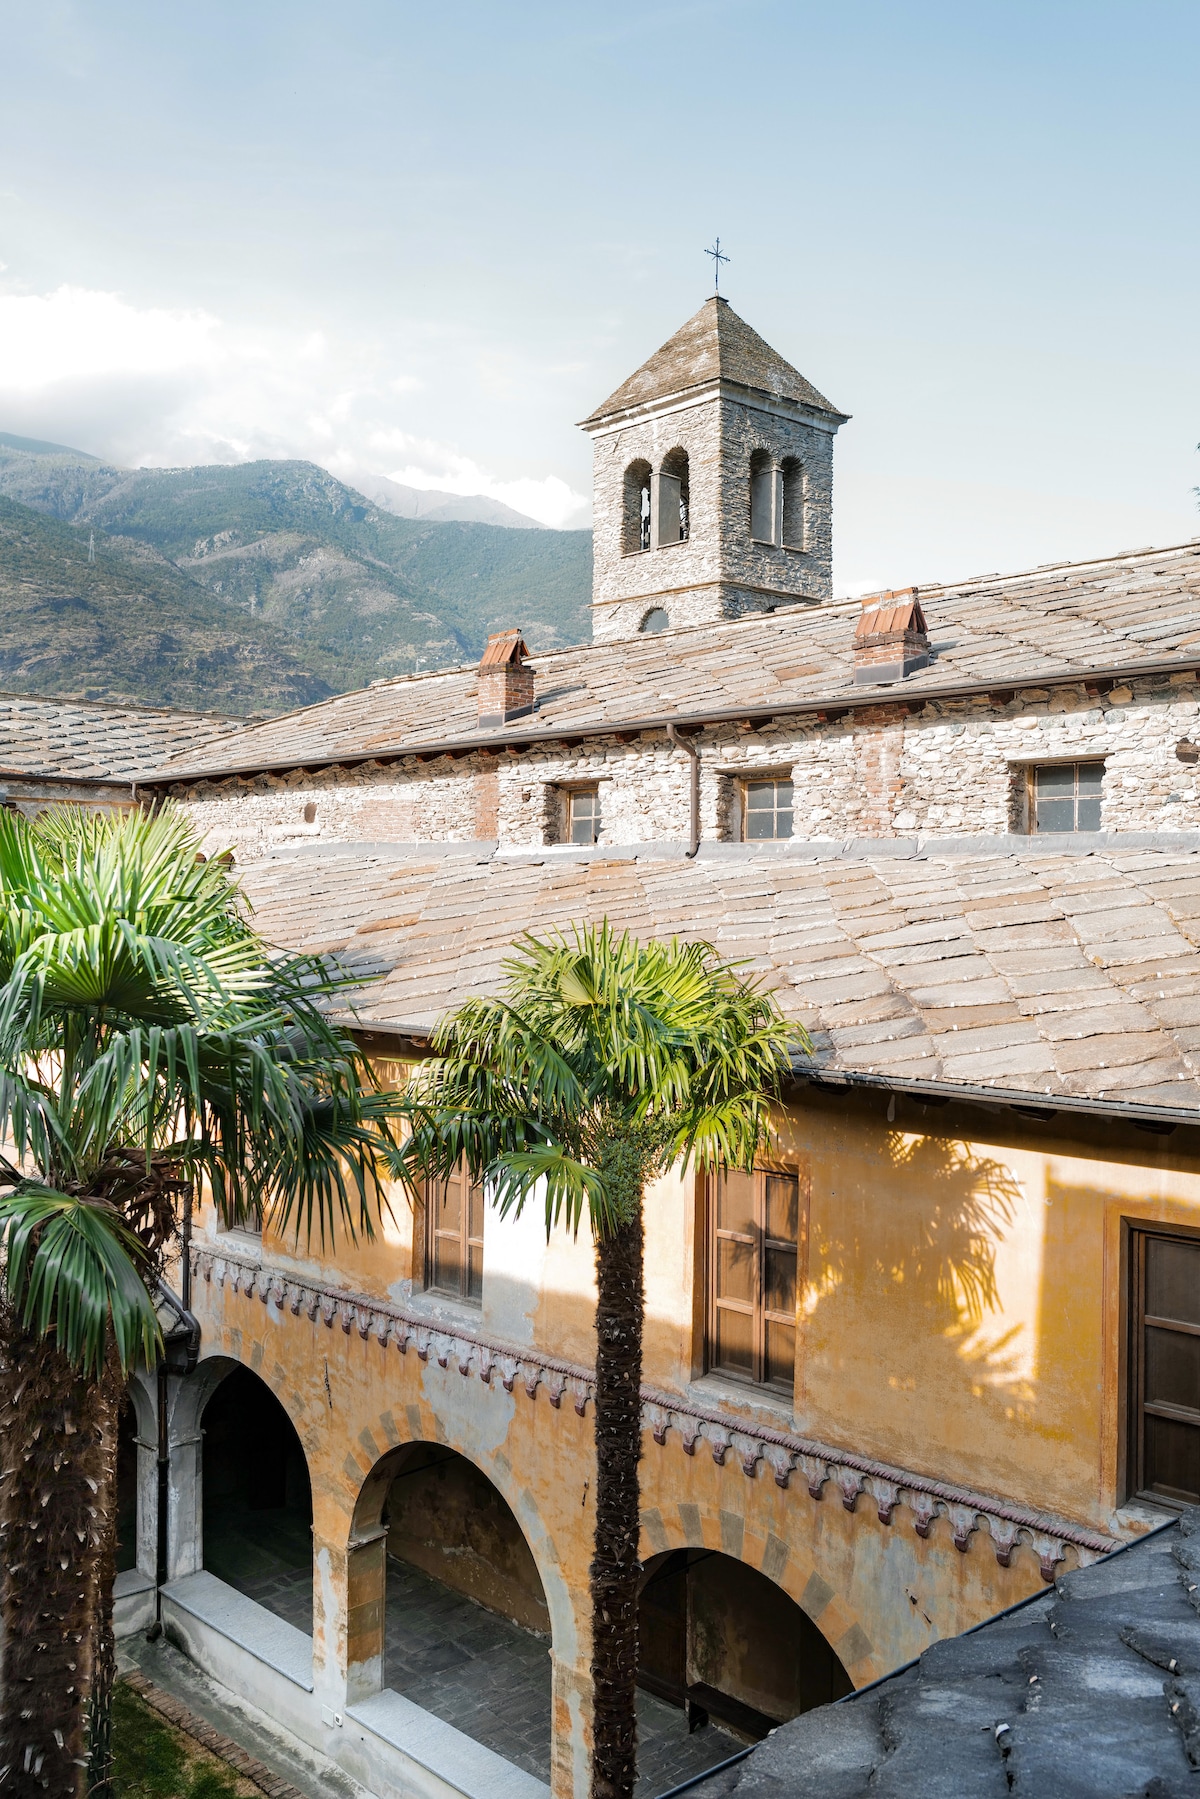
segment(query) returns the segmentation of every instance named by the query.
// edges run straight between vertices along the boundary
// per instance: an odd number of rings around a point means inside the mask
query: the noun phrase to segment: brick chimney
[[[532,712],[534,701],[534,671],[527,661],[528,651],[519,628],[490,635],[478,671],[478,723],[480,727],[498,727],[513,718]]]
[[[894,683],[929,664],[930,646],[926,624],[919,602],[918,589],[914,587],[864,597],[854,639],[855,684]]]

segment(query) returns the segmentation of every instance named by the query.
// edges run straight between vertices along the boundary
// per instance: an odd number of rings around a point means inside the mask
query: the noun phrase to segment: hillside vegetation
[[[137,655],[120,663],[122,696],[241,712],[281,707],[378,678],[475,659],[490,631],[520,624],[535,651],[588,640],[591,572],[591,533],[514,529],[471,522],[402,518],[383,510],[315,464],[291,460],[173,470],[120,470],[73,450],[0,435],[0,494],[66,529],[75,551],[24,544],[18,579],[9,536],[0,541],[0,592],[21,591],[21,614],[34,626],[31,639],[13,615],[0,626],[0,680],[38,690],[109,695],[118,672],[100,651],[108,577],[138,594]],[[56,637],[50,617],[67,618],[66,563],[76,569],[74,604],[93,608]],[[106,578],[78,575],[78,551],[91,531]],[[244,677],[261,657],[275,658],[276,677],[257,691]]]
[[[231,713],[278,712],[315,701],[354,684],[355,669],[334,655],[303,649],[265,620],[231,618],[230,608],[144,545],[94,535],[94,562],[89,562],[89,528],[71,526],[0,496],[0,689],[158,704]]]

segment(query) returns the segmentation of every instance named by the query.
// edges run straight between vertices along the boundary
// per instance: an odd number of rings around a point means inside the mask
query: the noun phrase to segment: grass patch
[[[113,1701],[114,1787],[119,1799],[242,1799],[259,1794],[258,1789],[166,1721],[125,1684],[117,1684]]]

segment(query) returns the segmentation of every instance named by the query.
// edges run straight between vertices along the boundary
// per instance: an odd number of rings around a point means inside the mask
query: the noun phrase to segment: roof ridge
[[[183,708],[155,706],[145,702],[96,700],[82,696],[45,694],[27,690],[0,690],[0,701],[11,699],[31,701],[56,705],[95,708],[99,710],[143,713],[151,716],[188,718],[237,725],[246,723],[240,716]]]

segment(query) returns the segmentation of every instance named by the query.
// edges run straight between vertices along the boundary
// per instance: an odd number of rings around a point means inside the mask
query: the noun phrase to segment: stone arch
[[[760,446],[751,451],[748,470],[747,509],[749,537],[756,543],[775,546],[780,542],[781,480],[780,471],[771,452]]]
[[[545,1597],[555,1655],[571,1662],[577,1651],[577,1619],[558,1550],[543,1528],[536,1502],[523,1488],[503,1456],[495,1459],[475,1452],[471,1445],[446,1435],[422,1434],[400,1439],[395,1412],[388,1411],[359,1434],[359,1444],[377,1457],[369,1468],[360,1454],[357,1486],[349,1495],[349,1550],[380,1531],[382,1509],[394,1472],[401,1466],[404,1452],[421,1443],[452,1450],[468,1463],[495,1489],[516,1521],[533,1560]],[[419,1421],[411,1416],[408,1421],[415,1431]],[[343,1471],[348,1478],[352,1470],[348,1460]]]
[[[670,622],[669,614],[664,608],[656,606],[651,608],[645,612],[638,627],[639,633],[644,634],[655,634],[669,628]]]
[[[782,545],[801,551],[807,549],[807,474],[803,463],[794,455],[785,458],[781,466],[782,484]]]
[[[671,448],[662,459],[659,483],[660,522],[656,540],[659,545],[687,541],[690,535],[690,465],[688,453],[683,447],[678,445]]]
[[[200,1571],[205,1565],[205,1503],[204,1418],[210,1403],[231,1376],[244,1374],[258,1383],[282,1416],[296,1440],[304,1465],[305,1479],[311,1483],[310,1470],[311,1448],[277,1385],[266,1378],[263,1372],[235,1356],[219,1353],[204,1357],[190,1374],[173,1383],[169,1414],[170,1458],[168,1500],[168,1578],[173,1579]],[[311,1519],[311,1484],[308,1505]]]
[[[623,488],[622,551],[627,555],[650,548],[650,521],[652,469],[650,463],[643,458],[636,458],[625,469]]]
[[[311,1632],[313,1585],[313,1514],[311,1473],[303,1442],[283,1404],[258,1372],[243,1365],[229,1371],[212,1391],[201,1413],[201,1546],[203,1567],[262,1606]]]
[[[395,1445],[380,1456],[363,1479],[353,1511],[347,1558],[347,1691],[361,1700],[387,1686],[424,1705],[422,1666],[429,1641],[444,1627],[459,1649],[476,1632],[481,1643],[470,1669],[439,1676],[443,1718],[503,1754],[502,1743],[491,1741],[486,1716],[473,1723],[474,1703],[464,1704],[462,1719],[454,1715],[456,1681],[469,1680],[471,1689],[491,1678],[491,1658],[527,1687],[526,1698],[536,1712],[544,1701],[545,1757],[549,1758],[552,1690],[551,1660],[557,1605],[546,1562],[522,1526],[518,1511],[494,1471],[445,1441],[421,1436]],[[410,1648],[409,1608],[415,1608],[419,1631]]]
[[[639,1599],[639,1685],[688,1712],[689,1728],[714,1720],[759,1740],[796,1715],[849,1694],[854,1686],[834,1649],[797,1601],[766,1574],[722,1550],[703,1547],[660,1551],[643,1565]]]
[[[659,1509],[642,1510],[641,1558],[645,1565],[657,1554],[677,1549],[716,1550],[763,1574],[799,1606],[830,1645],[856,1688],[868,1683],[885,1671],[854,1607],[830,1583],[805,1550],[736,1513],[721,1510],[715,1514],[695,1503],[684,1502]]]

